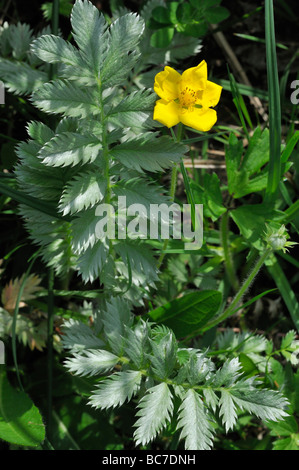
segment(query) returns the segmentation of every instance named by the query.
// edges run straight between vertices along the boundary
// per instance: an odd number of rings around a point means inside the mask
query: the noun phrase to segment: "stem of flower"
[[[229,214],[229,210],[223,214],[221,219],[220,226],[220,230],[222,246],[224,254],[226,271],[230,284],[236,293],[239,287],[239,284],[234,267],[234,265],[229,245],[229,233],[228,226]]]
[[[254,267],[247,277],[232,301],[229,306],[225,309],[223,313],[213,320],[206,325],[204,329],[205,330],[209,329],[217,325],[226,319],[237,311],[241,301],[244,295],[251,285],[259,271],[262,267],[265,261],[270,254],[273,250],[271,248],[267,248],[257,261]]]
[[[171,176],[171,183],[169,195],[171,199],[172,203],[174,200],[177,180],[178,166],[179,165],[175,164],[172,169]],[[157,267],[159,269],[164,259],[165,255],[165,250],[167,249],[168,243],[168,239],[165,239],[164,242],[162,250],[163,251],[160,256],[158,260]],[[174,131],[173,133],[172,131],[174,139],[178,142],[182,141],[181,140],[183,131],[183,127],[181,123],[178,123],[177,135],[175,137]]]

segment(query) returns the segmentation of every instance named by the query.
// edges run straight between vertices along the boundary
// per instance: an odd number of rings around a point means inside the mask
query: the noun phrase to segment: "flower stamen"
[[[186,108],[193,107],[196,102],[197,98],[198,98],[196,90],[195,92],[191,87],[186,87],[180,92],[179,96],[179,100],[180,104],[183,108]]]

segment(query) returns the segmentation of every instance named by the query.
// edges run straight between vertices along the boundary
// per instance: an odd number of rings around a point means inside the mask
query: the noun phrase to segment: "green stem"
[[[171,176],[171,183],[169,195],[172,202],[174,201],[177,180],[178,166],[179,165],[175,164],[172,169]],[[157,268],[159,269],[164,259],[165,255],[165,251],[167,248],[169,239],[165,239],[164,242],[161,255],[160,256],[157,263]],[[176,137],[174,133],[171,128],[171,130],[174,138],[177,142],[180,142],[182,138],[183,131],[183,127],[181,123],[179,123]]]
[[[225,260],[225,266],[227,275],[230,283],[236,293],[239,287],[239,283],[235,272],[233,260],[230,249],[229,244],[229,234],[228,225],[229,215],[229,211],[223,214],[220,224],[220,230],[222,246]]]
[[[54,317],[54,291],[53,293],[54,285],[54,269],[50,268],[48,276],[48,312],[47,331],[48,335],[47,340],[47,356],[48,388],[48,398],[47,402],[48,412],[48,420],[47,424],[48,430],[48,437],[51,442],[52,428],[52,410],[53,378],[53,339]]]
[[[272,248],[267,248],[257,261],[254,267],[244,282],[235,296],[233,300],[230,304],[224,311],[224,312],[215,319],[208,323],[204,329],[205,330],[209,329],[217,325],[222,322],[237,311],[240,303],[244,295],[247,291],[251,285],[270,253],[272,253]]]
[[[273,6],[273,0],[265,0],[265,28],[266,50],[267,75],[269,95],[269,130],[270,148],[269,152],[270,156],[269,163],[268,179],[265,197],[265,202],[268,203],[274,204],[281,175],[281,159],[280,155],[281,141],[281,116],[280,93],[276,51],[275,30]]]
[[[53,0],[52,5],[52,14],[51,31],[53,35],[58,36],[59,30],[59,0]],[[51,80],[55,77],[57,69],[57,64],[50,64],[49,71],[49,80]]]

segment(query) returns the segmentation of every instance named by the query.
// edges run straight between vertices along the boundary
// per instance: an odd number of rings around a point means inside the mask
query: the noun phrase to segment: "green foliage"
[[[7,340],[12,334],[14,362],[18,375],[15,340],[40,350],[49,346],[47,368],[42,357],[37,367],[57,373],[55,388],[48,377],[48,438],[43,444],[60,449],[154,448],[157,442],[164,449],[207,450],[231,445],[230,432],[244,436],[245,425],[255,430],[257,420],[261,421],[266,436],[259,445],[275,449],[298,450],[298,367],[299,353],[297,332],[289,327],[289,321],[298,329],[298,303],[293,286],[298,277],[290,279],[283,272],[284,263],[299,264],[285,252],[296,243],[287,241],[285,225],[290,224],[292,235],[298,232],[298,209],[295,183],[289,184],[283,174],[294,167],[299,133],[289,134],[284,145],[273,133],[273,113],[269,113],[272,126],[255,126],[241,94],[257,96],[253,87],[239,87],[231,73],[225,87],[231,91],[241,125],[219,132],[189,136],[190,129],[179,128],[171,137],[152,118],[156,96],[152,89],[155,74],[165,65],[177,64],[180,72],[184,60],[199,53],[202,47],[196,38],[206,36],[209,25],[222,22],[230,15],[219,0],[179,2],[156,0],[146,1],[138,14],[132,13],[119,2],[111,2],[112,18],[102,13],[88,0],[76,0],[74,6],[66,0],[60,2],[60,14],[70,16],[70,34],[67,40],[47,29],[36,35],[27,24],[3,25],[0,30],[0,74],[7,90],[16,95],[14,103],[25,106],[28,138],[16,144],[17,161],[13,174],[2,173],[0,184],[5,217],[16,210],[11,200],[18,202],[18,209],[33,245],[37,245],[43,287],[47,281],[44,271],[55,272],[58,289],[53,289],[49,277],[47,286],[25,295],[17,281],[8,283],[5,288],[0,309],[0,338]],[[204,243],[199,251],[186,252],[176,240],[150,240],[143,229],[152,219],[151,204],[162,206],[159,227],[163,226],[168,207],[173,201],[203,204]],[[0,412],[0,437],[15,445],[38,446],[45,440],[45,429],[40,414],[26,394],[12,389],[3,373]],[[273,341],[270,334],[255,334],[245,316],[254,302],[273,293],[269,280],[276,284],[290,314],[290,320],[279,311],[277,322],[284,333]],[[222,174],[184,165],[183,159],[193,143],[190,161],[201,151],[204,161],[209,138],[224,144],[226,172]],[[113,237],[98,227],[108,227],[110,219],[97,212],[99,205],[106,204],[122,222],[118,201],[125,197],[127,206],[142,204],[146,211],[128,217],[127,233],[122,224],[117,226]],[[34,363],[32,374],[24,374],[24,383],[44,399],[39,387],[44,378],[34,377]],[[248,290],[264,263],[269,274],[248,299]],[[268,92],[257,95],[277,102],[277,88],[273,82]],[[170,195],[166,194],[164,174],[172,168]],[[41,7],[47,21],[55,11],[49,2]],[[178,170],[184,190],[176,195],[175,180]],[[10,287],[14,293],[12,310],[5,295]],[[51,344],[54,340],[57,354],[55,365],[51,361]],[[281,192],[275,201],[268,195],[279,187]],[[267,27],[272,28],[269,5],[267,1]],[[251,446],[251,442],[235,442],[235,448]],[[270,67],[274,59],[273,50],[267,56]],[[51,395],[55,396],[55,412],[51,407]],[[268,47],[274,32],[268,30]],[[19,403],[15,410],[11,405],[12,399]],[[92,303],[78,304],[88,297]],[[65,351],[61,354],[60,339]]]
[[[199,2],[195,0],[188,2],[176,1],[178,2],[169,1],[165,4],[162,3],[153,9],[151,18],[149,22],[149,28],[156,31],[152,32],[151,43],[154,47],[165,47],[169,45],[176,31],[187,36],[196,37],[202,37],[207,33],[209,25],[219,23],[224,20],[229,16],[229,11],[224,7],[220,6],[221,0],[206,0]]]
[[[16,391],[10,384],[5,373],[3,364],[1,365],[0,374],[0,438],[10,443],[22,446],[36,447],[45,439],[45,427],[43,423],[42,418],[38,410],[26,393]]]
[[[133,274],[137,280],[148,268],[152,273],[150,278],[154,279],[156,270],[151,252],[146,246],[139,251],[130,247],[130,240],[120,242],[96,238],[95,233],[96,224],[100,219],[95,217],[95,210],[99,202],[111,203],[120,194],[126,195],[126,188],[138,170],[143,175],[145,171],[158,172],[179,160],[188,148],[176,144],[168,137],[158,138],[158,133],[144,130],[153,125],[151,114],[155,98],[150,90],[145,89],[124,95],[122,86],[132,68],[137,62],[139,54],[135,52],[144,28],[143,20],[130,12],[108,26],[104,17],[90,2],[77,1],[72,11],[71,20],[77,48],[59,37],[47,34],[33,41],[31,50],[41,61],[63,64],[61,76],[39,87],[32,95],[32,101],[36,107],[47,113],[63,116],[53,132],[41,123],[29,125],[28,130],[31,140],[19,146],[18,153],[21,161],[16,170],[17,179],[24,189],[43,201],[53,201],[62,216],[71,216],[65,222],[43,215],[42,219],[37,211],[21,206],[21,211],[34,240],[42,246],[44,260],[55,269],[59,276],[72,268],[79,272],[85,282],[92,281],[101,276],[101,284],[107,284],[112,273],[127,282],[130,274],[124,269],[129,255]],[[128,188],[128,198],[132,200],[132,190],[135,198],[143,197],[145,183],[150,189],[152,195],[155,190],[157,203],[165,200],[162,195],[159,201],[157,188],[143,176],[142,185],[136,183]],[[112,249],[119,259],[114,260],[109,255]],[[30,162],[23,158],[30,153]]]
[[[185,448],[191,450],[206,450],[212,447],[215,430],[213,424],[217,419],[218,412],[226,432],[234,428],[237,418],[237,409],[241,409],[266,421],[277,421],[287,415],[284,409],[288,403],[286,399],[278,392],[261,387],[255,376],[245,377],[239,358],[228,359],[217,369],[207,353],[198,349],[180,348],[172,331],[165,326],[156,326],[146,322],[142,319],[133,320],[125,303],[119,299],[112,299],[101,312],[102,328],[98,333],[94,332],[94,343],[98,340],[104,341],[105,347],[100,349],[95,346],[90,350],[90,334],[86,335],[86,345],[82,335],[80,339],[80,349],[74,344],[71,356],[65,362],[65,366],[72,374],[87,376],[101,375],[111,371],[111,375],[102,378],[90,396],[89,404],[97,408],[104,409],[118,407],[135,397],[137,408],[134,437],[136,445],[145,445],[152,441],[173,420],[177,420],[177,428],[181,430],[181,439],[185,439]],[[70,349],[73,338],[74,322],[69,322],[64,325],[64,340]],[[180,402],[177,418],[172,415],[174,404],[174,397]],[[257,353],[264,349],[259,346],[253,348]],[[285,342],[289,343],[291,339],[286,338]],[[260,343],[259,337],[254,342]]]

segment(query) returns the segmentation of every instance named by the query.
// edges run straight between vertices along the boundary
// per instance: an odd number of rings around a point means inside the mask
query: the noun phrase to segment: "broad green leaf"
[[[243,145],[232,132],[229,139],[229,145],[226,151],[226,163],[229,191],[235,198],[239,198],[253,192],[261,191],[266,187],[268,174],[266,168],[261,169],[269,160],[269,134],[267,128],[262,132],[258,127],[250,140],[248,148],[243,156]]]
[[[10,384],[7,378],[3,366],[0,366],[0,438],[10,443],[22,446],[36,447],[44,441],[45,437],[45,428],[39,411],[26,393],[15,390]]]
[[[282,421],[269,423],[269,427],[271,431],[271,435],[276,436],[289,436],[289,435],[294,433],[298,433],[298,425],[294,416],[288,416]]]
[[[193,334],[205,326],[208,321],[216,315],[221,304],[222,296],[220,292],[212,290],[207,290],[205,291],[195,292],[187,294],[149,312],[149,317],[153,320],[159,323],[162,323],[174,331],[174,332],[178,338]]]
[[[281,439],[277,439],[273,444],[273,450],[279,451],[280,450],[299,450],[299,433],[295,433],[293,434],[292,434],[288,437]]]
[[[171,42],[172,39],[174,35],[175,30],[174,27],[164,27],[157,30],[152,34],[150,43],[152,47],[159,48],[164,48],[168,46]]]
[[[224,7],[218,6],[214,6],[204,10],[204,14],[205,18],[209,23],[216,24],[226,19],[230,16],[230,13],[228,9]]]
[[[203,211],[205,216],[210,218],[214,221],[218,219],[226,210],[223,204],[222,196],[220,188],[220,182],[219,178],[216,173],[210,174],[206,172],[203,176],[203,184],[204,185],[200,186],[192,180],[190,181],[190,185],[194,193],[195,199],[195,203],[199,204],[203,204]]]
[[[231,216],[234,221],[237,225],[239,229],[245,240],[256,248],[261,250],[265,246],[262,239],[266,226],[265,224],[279,216],[279,213],[272,208],[264,204],[257,204],[247,205],[245,204],[230,212]]]

